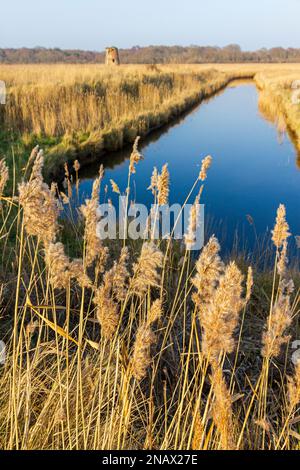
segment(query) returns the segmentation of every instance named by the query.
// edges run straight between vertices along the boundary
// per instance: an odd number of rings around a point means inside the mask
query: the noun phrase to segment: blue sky
[[[232,43],[238,43],[245,50],[276,46],[290,47],[300,47],[299,21],[300,15],[300,0],[147,0],[1,0],[0,11],[0,47],[32,47],[36,46],[101,50],[108,44],[125,47],[161,44],[170,45],[191,45],[189,44],[222,46]]]

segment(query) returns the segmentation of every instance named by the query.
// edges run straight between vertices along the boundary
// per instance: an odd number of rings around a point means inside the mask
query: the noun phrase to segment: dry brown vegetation
[[[141,47],[137,46],[127,49],[120,49],[121,60],[122,64],[167,64],[174,63],[178,64],[235,63],[276,63],[289,62],[294,63],[300,61],[300,49],[294,48],[289,48],[275,47],[268,49],[264,48],[256,51],[244,51],[236,44],[230,44],[224,47],[208,46],[158,46]],[[105,52],[100,52],[80,50],[66,50],[57,48],[51,49],[40,47],[34,48],[0,49],[0,63],[20,64],[49,63],[67,63],[71,64],[78,63],[82,64],[91,63],[98,63],[100,64],[105,62]]]
[[[133,142],[137,135],[144,136],[152,130],[170,122],[179,115],[201,101],[205,97],[212,95],[234,78],[253,77],[262,93],[261,102],[265,103],[264,108],[270,114],[278,112],[279,106],[282,118],[296,134],[299,140],[299,107],[292,105],[290,101],[290,87],[292,80],[297,79],[300,68],[298,64],[257,64],[219,65],[123,66],[111,69],[101,65],[59,65],[0,65],[0,79],[6,82],[8,92],[7,105],[1,107],[2,134],[5,131],[12,141],[19,139],[29,148],[40,142],[47,150],[47,167],[53,172],[67,160],[80,159],[81,165],[108,151],[120,149],[126,144]]]
[[[297,89],[300,90],[300,84],[299,79],[300,73],[296,71],[291,70],[272,73],[258,73],[255,77],[255,81],[260,91],[259,98],[259,105],[260,109],[266,117],[277,124],[279,131],[284,131],[288,128],[292,133],[295,144],[300,151],[300,93],[297,93]],[[298,103],[293,102],[292,98],[293,92]],[[292,89],[293,86],[297,88]]]
[[[48,148],[47,159],[47,166],[54,170],[67,159],[79,158],[82,165],[93,156],[98,157],[106,151],[121,149],[126,143],[132,143],[137,135],[144,136],[154,129],[168,123],[204,98],[211,95],[226,85],[231,79],[245,76],[248,72],[235,70],[233,74],[229,71],[214,70],[210,67],[196,67],[182,66],[178,67],[126,66],[111,69],[103,66],[91,65],[83,66],[43,65],[39,66],[0,66],[0,78],[6,82],[8,91],[7,105],[2,108],[2,118],[4,130],[19,137],[28,147],[41,143]]]
[[[5,161],[0,162],[0,253],[0,332],[6,346],[6,359],[0,370],[0,449],[299,449],[300,366],[293,363],[291,342],[298,337],[299,290],[294,287],[286,256],[289,231],[284,205],[278,208],[273,234],[274,270],[261,273],[241,259],[221,260],[219,242],[212,236],[195,261],[187,248],[193,242],[194,210],[190,217],[190,228],[183,243],[167,240],[104,244],[96,235],[96,217],[103,174],[101,167],[90,198],[79,210],[79,222],[75,224],[72,214],[63,222],[59,217],[62,205],[69,203],[67,195],[58,195],[56,185],[47,186],[43,178],[44,154],[35,147],[22,173],[24,181],[17,186],[14,177],[9,198],[3,194],[9,178]],[[297,132],[299,113],[289,106],[291,80],[297,77],[297,66],[221,66],[215,68],[195,66],[154,68],[123,67],[117,72],[97,67],[0,67],[1,74],[9,84],[9,100],[5,117],[31,143],[31,133],[46,133],[43,137],[56,138],[72,134],[71,148],[79,148],[78,134],[84,130],[83,146],[92,139],[102,150],[105,134],[113,147],[124,143],[125,128],[131,130],[129,141],[136,140],[129,164],[128,188],[118,188],[118,182],[112,182],[113,190],[125,193],[130,204],[131,178],[138,176],[139,151],[137,133],[167,121],[198,99],[200,93],[211,94],[235,77],[253,76],[262,91],[261,106],[265,113],[277,94],[276,113]],[[160,173],[153,172],[150,184],[156,202],[163,204],[168,201],[169,175],[165,165]],[[193,188],[198,202],[213,160],[207,156]],[[78,84],[92,86],[92,93],[74,94]],[[95,94],[99,82],[105,89],[105,98]],[[300,272],[295,271],[292,275],[297,285]],[[131,84],[138,95],[128,94]],[[76,175],[81,164],[74,162]],[[46,158],[53,158],[53,149]]]
[[[191,210],[189,234],[184,243],[156,240],[145,241],[141,246],[128,240],[122,247],[112,241],[106,247],[96,235],[97,212],[103,167],[94,183],[92,196],[80,209],[82,223],[75,225],[68,221],[71,238],[76,241],[73,252],[62,237],[58,216],[63,201],[56,197],[55,184],[50,189],[42,177],[44,153],[35,148],[30,158],[33,164],[31,176],[18,186],[17,197],[5,198],[2,194],[1,261],[1,332],[7,346],[5,362],[0,371],[0,448],[8,449],[299,449],[300,368],[292,364],[290,340],[297,337],[297,316],[299,308],[299,291],[295,290],[288,268],[287,249],[289,230],[284,206],[279,206],[273,234],[274,251],[276,256],[270,289],[261,286],[250,266],[239,267],[234,260],[223,261],[220,257],[220,246],[215,237],[211,237],[194,264],[187,248],[193,236],[194,214]],[[160,174],[154,172],[151,183],[155,200],[166,204],[168,197],[169,176],[165,167]],[[194,187],[198,201],[212,161],[210,157],[204,160]],[[131,181],[141,157],[136,141],[130,160],[128,189],[120,188],[129,198]],[[6,164],[1,162],[1,192],[7,180]]]

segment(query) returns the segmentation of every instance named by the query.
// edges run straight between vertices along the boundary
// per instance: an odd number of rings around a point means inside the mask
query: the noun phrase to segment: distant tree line
[[[224,47],[197,46],[193,45],[187,47],[177,46],[154,46],[142,47],[136,46],[130,49],[120,49],[120,58],[122,63],[142,64],[179,63],[216,63],[255,62],[300,62],[300,48],[288,48],[276,47],[269,49],[263,48],[256,51],[242,51],[239,45],[232,44]],[[0,63],[97,63],[104,63],[105,57],[105,52],[88,51],[78,50],[63,50],[58,48],[50,49],[39,47],[36,48],[0,49]]]

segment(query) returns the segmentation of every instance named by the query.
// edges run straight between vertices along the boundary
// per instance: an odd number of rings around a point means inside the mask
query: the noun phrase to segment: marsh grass
[[[257,240],[255,256],[233,251],[229,259],[221,259],[219,242],[212,236],[195,261],[189,251],[195,228],[195,211],[191,210],[189,230],[183,244],[171,239],[145,242],[113,241],[105,244],[96,237],[97,210],[104,169],[100,168],[90,199],[80,208],[76,208],[71,182],[78,188],[80,167],[90,153],[117,149],[127,142],[135,142],[129,163],[127,188],[119,188],[117,180],[111,182],[113,191],[125,191],[127,208],[131,201],[132,174],[138,171],[138,137],[167,122],[202,98],[214,93],[234,78],[254,77],[260,92],[260,110],[277,122],[280,132],[289,126],[299,136],[299,108],[289,106],[291,81],[298,78],[295,66],[254,66],[198,66],[120,67],[117,72],[97,66],[0,66],[1,75],[9,85],[8,107],[1,118],[5,128],[5,153],[17,135],[21,145],[12,149],[11,158],[0,163],[0,333],[7,346],[7,361],[0,368],[0,448],[8,449],[299,449],[299,414],[300,392],[299,366],[292,363],[292,340],[299,338],[299,270],[293,259],[288,261],[288,217],[283,206],[279,206],[273,234],[273,243]],[[157,205],[167,203],[170,183],[166,164],[161,170],[154,169],[149,188]],[[214,160],[207,156],[185,202],[200,202],[204,185],[209,184],[209,168]],[[44,164],[63,167],[67,193],[59,192],[55,184],[49,185],[44,181]],[[45,154],[36,146],[29,157],[19,158],[27,147],[39,142],[52,148]],[[62,164],[71,158],[75,174],[70,176],[70,167]]]
[[[32,155],[33,167],[12,197],[1,197],[1,334],[7,346],[7,360],[0,370],[0,447],[5,449],[299,449],[299,367],[294,368],[291,357],[290,341],[298,336],[299,280],[296,273],[294,291],[286,254],[286,246],[289,231],[283,206],[279,208],[273,234],[275,259],[274,271],[259,273],[253,265],[254,276],[245,261],[221,260],[219,243],[213,236],[203,249],[195,263],[185,245],[172,240],[138,243],[126,240],[126,244],[114,242],[105,245],[96,237],[95,228],[99,189],[104,169],[94,183],[93,194],[81,209],[82,217],[78,224],[66,220],[67,229],[62,230],[58,212],[62,202],[57,194],[48,187],[42,178],[43,152],[35,150]],[[187,200],[198,194],[203,182],[198,177]],[[203,164],[202,178],[209,185],[209,171],[207,158]],[[165,170],[161,191],[166,199],[169,181]],[[72,234],[72,251],[64,235],[67,231]],[[154,171],[152,190],[156,189],[157,175]],[[1,167],[5,183],[7,171],[3,162]],[[36,207],[31,207],[35,196]]]
[[[44,172],[50,181],[56,175],[63,176],[65,162],[73,163],[76,159],[83,166],[108,153],[132,144],[138,135],[143,137],[152,131],[169,123],[204,99],[215,94],[234,79],[253,78],[261,93],[261,110],[278,124],[278,128],[282,131],[288,128],[293,132],[296,146],[300,147],[299,142],[300,127],[299,106],[291,105],[291,94],[290,85],[294,79],[299,79],[300,69],[298,64],[239,64],[235,65],[223,64],[201,65],[160,65],[153,68],[141,65],[126,65],[113,69],[99,65],[2,65],[0,67],[0,79],[5,81],[7,86],[7,104],[0,108],[1,131],[0,136],[0,149],[9,157],[12,144],[17,157],[15,167],[18,174],[27,161],[28,151],[38,143],[47,151]]]
[[[160,66],[152,69],[145,66],[122,66],[116,70],[99,65],[75,66],[48,65],[32,66],[2,66],[0,68],[0,78],[6,82],[8,95],[6,107],[1,107],[2,124],[4,131],[14,141],[18,140],[28,149],[38,144],[42,145],[47,151],[46,167],[49,174],[57,173],[62,168],[65,161],[79,160],[81,165],[108,152],[121,149],[124,145],[133,143],[137,136],[145,136],[150,132],[170,122],[204,98],[210,96],[225,86],[231,79],[242,77],[249,74],[248,70],[221,71],[212,67]]]
[[[292,84],[296,81],[299,81],[300,73],[294,70],[284,71],[273,73],[267,72],[259,73],[255,76],[255,81],[257,86],[260,91],[259,96],[259,107],[264,117],[277,125],[279,135],[289,130],[293,143],[294,141],[296,147],[300,152],[300,104],[294,103],[292,98],[295,91]]]

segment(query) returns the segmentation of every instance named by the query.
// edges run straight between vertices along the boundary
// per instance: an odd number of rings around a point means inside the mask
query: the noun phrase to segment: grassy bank
[[[92,197],[72,214],[70,199],[77,194],[59,194],[54,183],[50,188],[42,178],[44,160],[55,169],[66,159],[88,159],[90,152],[113,150],[134,139],[138,131],[144,135],[198,100],[217,91],[231,79],[254,75],[260,90],[263,109],[263,94],[272,91],[265,103],[273,103],[273,93],[282,96],[272,115],[282,128],[288,118],[295,123],[298,114],[283,112],[283,103],[289,103],[291,70],[253,66],[182,67],[154,69],[125,67],[114,73],[103,68],[55,67],[3,68],[10,89],[4,117],[7,128],[1,136],[4,152],[10,155],[10,182],[5,162],[0,163],[0,336],[6,345],[6,354],[0,356],[0,448],[9,449],[299,449],[300,366],[296,364],[297,348],[292,342],[299,339],[299,269],[291,269],[287,257],[289,230],[284,207],[280,206],[274,217],[273,242],[262,250],[274,263],[262,273],[252,258],[238,254],[221,260],[219,243],[213,236],[195,260],[189,249],[195,227],[195,211],[191,211],[189,230],[184,242],[163,240],[103,242],[96,236],[98,202],[111,195],[103,189],[103,168],[94,183]],[[155,201],[164,204],[169,198],[169,172],[165,167],[149,181]],[[120,188],[130,204],[134,189],[133,172],[138,179],[140,153],[136,145],[130,159],[128,188]],[[194,202],[209,183],[210,159],[206,159],[187,202]],[[43,142],[49,150],[44,157],[41,152],[25,153],[27,146]],[[16,176],[21,170],[25,181],[17,187]],[[13,197],[4,197],[6,186]],[[87,93],[82,95],[83,83]]]
[[[255,81],[257,86],[260,91],[259,96],[259,106],[264,115],[272,121],[277,124],[279,131],[285,131],[287,128],[292,131],[293,139],[298,150],[300,151],[300,93],[296,94],[297,89],[292,87],[298,79],[298,89],[300,89],[300,73],[294,70],[289,71],[265,72],[259,73],[255,75]]]
[[[80,209],[80,223],[75,224],[71,215],[62,228],[59,212],[69,199],[57,196],[55,185],[49,188],[42,178],[43,153],[32,152],[33,168],[19,187],[14,198],[4,198],[3,191],[7,178],[6,164],[1,163],[1,222],[0,333],[6,344],[6,356],[0,369],[0,448],[5,449],[250,449],[299,449],[300,366],[294,366],[292,340],[298,339],[299,274],[290,272],[286,255],[289,236],[284,206],[278,208],[271,249],[275,258],[274,268],[262,274],[243,259],[221,260],[218,241],[212,236],[195,261],[189,249],[194,237],[196,211],[191,211],[190,226],[184,242],[153,240],[103,243],[96,235],[97,208],[103,197],[102,169],[94,183],[92,196]],[[168,203],[169,175],[165,166],[162,172],[154,173],[150,183],[154,199],[160,204]],[[188,201],[193,201],[209,183],[210,158],[205,158]],[[133,172],[137,178],[140,155],[136,145],[130,159],[128,187],[119,189],[131,199]]]
[[[46,169],[50,177],[61,171],[64,162],[79,159],[82,166],[98,158],[109,152],[121,149],[124,145],[132,143],[137,135],[144,136],[153,130],[171,122],[203,99],[212,95],[227,85],[231,79],[255,77],[255,81],[261,92],[260,96],[261,110],[278,120],[280,125],[287,124],[299,140],[299,106],[292,105],[290,84],[300,75],[300,68],[298,64],[249,64],[228,65],[216,64],[212,66],[197,65],[149,66],[123,66],[112,70],[100,65],[54,65],[0,66],[0,79],[6,82],[8,93],[6,105],[1,107],[2,135],[0,141],[1,149],[5,151],[6,143],[18,143],[18,158],[25,165],[27,150],[40,143],[47,151]]]
[[[205,67],[176,66],[172,67],[131,66],[114,69],[108,69],[102,66],[48,66],[0,66],[0,78],[6,82],[8,90],[7,104],[2,110],[2,120],[5,131],[13,133],[14,141],[18,140],[27,149],[39,143],[48,150],[46,166],[49,173],[55,173],[62,165],[64,161],[78,159],[82,165],[108,152],[120,149],[125,145],[133,142],[137,135],[144,136],[150,132],[170,122],[204,98],[210,96],[223,87],[232,79],[249,76],[249,71],[223,71]]]

